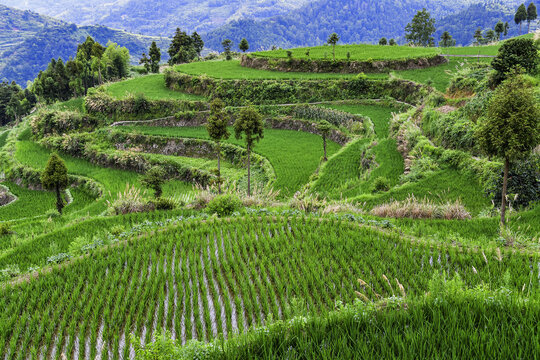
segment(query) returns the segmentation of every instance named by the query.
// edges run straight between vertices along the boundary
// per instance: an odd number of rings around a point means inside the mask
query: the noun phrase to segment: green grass
[[[354,77],[356,74],[321,73],[284,72],[255,69],[241,66],[239,60],[232,60],[230,61],[217,61],[195,62],[176,66],[175,70],[191,75],[196,76],[204,74],[212,78],[225,79],[325,79],[348,78]]]
[[[488,198],[484,195],[482,187],[473,175],[468,173],[464,173],[451,169],[446,169],[434,173],[414,183],[409,183],[390,189],[388,192],[380,193],[360,195],[350,200],[355,203],[364,205],[368,209],[380,204],[388,202],[405,200],[411,193],[418,199],[427,198],[437,203],[441,203],[452,202],[459,199],[462,203],[473,215],[477,215],[480,211],[491,208],[491,203]]]
[[[282,194],[286,196],[294,194],[303,184],[307,183],[310,176],[317,168],[323,153],[322,140],[319,136],[303,132],[284,130],[265,129],[263,139],[254,145],[254,151],[268,159],[274,168],[277,179],[273,187],[280,190]],[[132,126],[133,127],[120,127],[121,130],[130,132],[135,131],[149,135],[155,135],[179,137],[209,139],[205,127],[177,127],[173,128]],[[329,157],[339,149],[339,145],[329,140],[327,149]],[[232,135],[228,142],[244,147],[243,141],[237,139]],[[230,127],[229,132],[234,134],[234,130]]]
[[[440,50],[436,48],[408,47],[409,46],[385,46],[362,44],[356,45],[337,45],[335,48],[336,59],[343,60],[347,60],[347,53],[350,53],[350,59],[359,61],[376,60],[394,60],[415,58],[431,56],[438,54]],[[332,46],[316,46],[318,47],[299,48],[258,52],[253,53],[254,56],[273,58],[287,58],[287,51],[291,51],[293,58],[300,59],[307,59],[306,51],[310,48],[310,59],[325,59],[332,60],[333,56]]]
[[[24,218],[30,218],[42,215],[51,210],[56,209],[56,198],[54,192],[44,191],[30,190],[19,186],[13,183],[1,183],[9,188],[18,199],[14,202],[8,205],[0,207],[0,222]],[[67,214],[80,210],[91,203],[94,200],[84,193],[76,189],[71,189],[70,191],[73,197],[73,202],[64,208],[64,213]]]
[[[130,94],[144,94],[146,98],[153,100],[163,99],[186,100],[204,100],[204,98],[200,96],[170,90],[165,86],[164,75],[160,74],[154,74],[134,78],[123,81],[113,83],[107,86],[107,90],[114,98],[123,98]]]
[[[50,106],[52,109],[61,110],[66,110],[84,112],[84,98],[75,98],[67,101],[62,102],[58,102]]]
[[[140,188],[139,179],[140,175],[134,172],[130,171],[100,167],[82,159],[76,158],[66,154],[60,154],[66,165],[70,174],[83,176],[91,178],[101,183],[108,192],[111,192],[113,197],[119,192],[125,190],[127,183]],[[49,150],[29,140],[21,140],[17,142],[17,148],[15,156],[21,163],[25,164],[37,169],[44,169],[50,155]],[[193,192],[192,184],[174,180],[166,182],[163,189],[165,196],[170,196]],[[100,201],[98,208],[102,211],[104,204]]]
[[[0,132],[0,150],[5,145],[9,131],[7,130],[3,130],[5,131]]]
[[[393,112],[400,112],[393,108],[383,106],[375,105],[349,104],[326,104],[321,106],[329,108],[370,117],[374,125],[374,130],[378,138],[382,138],[383,139],[388,137],[389,123]]]

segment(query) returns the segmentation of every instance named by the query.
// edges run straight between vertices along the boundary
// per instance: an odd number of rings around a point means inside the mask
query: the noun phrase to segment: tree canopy
[[[56,204],[58,212],[61,213],[64,206],[64,202],[61,195],[62,191],[67,187],[69,183],[68,178],[67,168],[63,160],[55,153],[51,154],[51,155],[43,172],[41,175],[41,180],[42,184],[45,189],[55,191],[57,199]]]
[[[435,19],[431,17],[430,13],[424,8],[422,10],[417,12],[417,13],[413,18],[411,22],[406,25],[405,29],[406,33],[405,37],[411,44],[419,46],[434,46],[434,39],[433,34],[436,30],[435,25]]]

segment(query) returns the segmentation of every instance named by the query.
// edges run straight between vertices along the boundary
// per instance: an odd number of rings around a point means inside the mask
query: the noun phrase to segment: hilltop
[[[51,59],[60,57],[66,60],[76,52],[77,44],[82,43],[87,36],[91,36],[99,42],[105,45],[110,40],[128,48],[132,56],[133,62],[137,62],[143,52],[147,51],[151,42],[156,41],[159,47],[166,49],[170,41],[166,38],[137,35],[102,26],[79,26],[54,19],[31,12],[14,9],[0,5],[0,24],[1,29],[0,44],[0,80],[15,81],[23,86],[28,81],[34,79],[40,70],[44,70]]]

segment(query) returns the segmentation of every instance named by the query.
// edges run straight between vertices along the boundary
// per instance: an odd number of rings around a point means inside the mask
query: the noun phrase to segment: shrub
[[[448,202],[444,204],[436,204],[432,201],[426,198],[422,200],[417,200],[414,195],[410,195],[405,201],[396,201],[380,205],[371,210],[371,214],[375,216],[397,218],[428,219],[445,219],[450,220],[455,219],[462,220],[471,218],[470,214],[461,203],[459,199],[454,202]]]
[[[161,197],[151,201],[151,203],[155,209],[156,210],[172,210],[176,208],[177,206],[177,202],[173,199]]]
[[[232,215],[234,212],[239,210],[242,206],[240,199],[234,195],[226,194],[217,196],[210,200],[206,208],[209,214],[216,214],[220,217]]]
[[[384,192],[389,190],[391,185],[390,186],[390,182],[387,178],[381,177],[377,177],[374,182],[373,185],[373,192]]]
[[[107,200],[108,209],[109,213],[116,215],[128,214],[129,213],[144,212],[152,209],[152,205],[144,201],[143,196],[140,189],[137,188],[126,183],[126,188],[124,192],[120,192],[115,200],[111,201]]]
[[[3,236],[8,235],[12,233],[11,225],[8,223],[0,223],[0,236]]]

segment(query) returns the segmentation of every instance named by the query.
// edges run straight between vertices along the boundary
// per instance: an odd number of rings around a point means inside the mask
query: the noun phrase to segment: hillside
[[[190,31],[204,32],[214,29],[231,21],[243,18],[262,19],[284,14],[305,4],[307,0],[250,0],[246,1],[206,0],[169,1],[159,0],[150,2],[141,0],[118,0],[114,1],[100,0],[83,0],[79,1],[69,0],[0,0],[2,4],[23,9],[29,9],[37,12],[80,25],[94,25],[98,24],[114,28],[123,29],[129,32],[141,34],[168,36],[179,26]]]
[[[104,45],[109,41],[115,42],[129,49],[133,62],[137,62],[143,52],[147,51],[151,42],[155,40],[164,51],[168,48],[168,40],[163,38],[136,35],[102,26],[78,26],[59,21],[30,12],[17,10],[0,5],[1,32],[0,41],[0,80],[15,81],[23,86],[28,81],[33,80],[40,71],[45,69],[51,58],[56,58],[60,57],[66,60],[71,56],[75,55],[78,44],[83,42],[87,36],[91,36],[97,41]]]
[[[448,28],[462,46],[468,44],[476,27],[492,27],[501,18],[508,19],[508,11],[514,11],[514,1],[496,2],[491,5],[478,5],[466,10],[467,2],[462,1],[448,2],[417,0],[396,1],[392,0],[375,1],[371,0],[332,0],[328,1],[315,1],[285,15],[266,20],[257,21],[249,19],[234,21],[220,28],[210,32],[205,37],[206,45],[212,49],[221,49],[221,39],[230,38],[236,44],[244,37],[248,40],[254,50],[268,49],[273,46],[288,47],[322,45],[330,34],[337,31],[343,43],[357,43],[361,42],[376,43],[382,37],[397,39],[399,43],[404,43],[404,28],[417,11],[425,7],[437,19],[442,19],[435,24],[440,30]],[[488,17],[478,12],[480,6],[498,10],[489,10]],[[516,27],[512,21],[512,34],[517,34]]]

